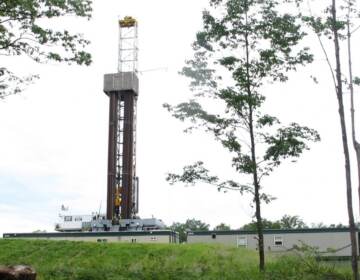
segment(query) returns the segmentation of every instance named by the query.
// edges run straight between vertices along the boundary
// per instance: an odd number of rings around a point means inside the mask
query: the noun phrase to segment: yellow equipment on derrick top
[[[137,21],[133,17],[129,16],[128,16],[124,17],[124,19],[120,20],[119,19],[119,23],[120,27],[131,27],[135,26]]]

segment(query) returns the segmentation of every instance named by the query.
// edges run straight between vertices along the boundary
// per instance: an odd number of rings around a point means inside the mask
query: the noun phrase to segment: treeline
[[[191,219],[187,219],[184,223],[178,222],[174,222],[168,229],[178,232],[179,236],[180,242],[186,242],[187,238],[187,232],[192,231],[202,231],[215,230],[219,231],[234,230],[252,230],[256,231],[257,228],[256,221],[245,224],[238,228],[231,228],[231,226],[225,223],[221,223],[211,229],[210,225],[203,221],[193,218]],[[293,216],[289,215],[284,215],[282,218],[274,221],[263,219],[262,223],[264,229],[294,229],[317,228],[343,228],[348,227],[340,223],[338,224],[326,224],[321,222],[317,223],[306,224],[303,219],[296,215]]]

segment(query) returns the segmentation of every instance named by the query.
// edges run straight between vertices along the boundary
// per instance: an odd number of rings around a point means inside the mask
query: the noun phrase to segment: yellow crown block
[[[123,18],[125,19],[119,20],[119,25],[122,27],[131,27],[135,26],[136,22],[136,20],[130,16],[126,16],[126,17]]]

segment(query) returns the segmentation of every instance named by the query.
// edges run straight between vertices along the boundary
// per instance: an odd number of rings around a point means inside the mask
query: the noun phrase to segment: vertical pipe
[[[108,161],[107,184],[107,208],[106,217],[108,220],[112,220],[114,215],[114,199],[116,179],[116,160],[117,126],[117,112],[118,94],[115,92],[110,92],[109,116],[109,128],[108,151]]]
[[[121,208],[122,212],[121,217],[124,219],[129,219],[133,218],[132,215],[133,202],[132,200],[133,178],[133,149],[134,145],[133,141],[134,125],[134,92],[129,91],[123,92],[121,97],[124,101],[124,131],[123,138],[123,171],[122,204]]]

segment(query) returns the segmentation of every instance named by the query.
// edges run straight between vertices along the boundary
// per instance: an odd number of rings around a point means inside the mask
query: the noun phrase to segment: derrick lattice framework
[[[105,74],[104,79],[104,91],[109,97],[110,102],[109,107],[109,131],[108,154],[107,187],[107,211],[106,215],[108,220],[118,221],[120,219],[131,219],[135,218],[138,211],[138,177],[136,177],[136,107],[139,85],[137,74],[138,52],[138,48],[137,41],[138,37],[137,30],[138,28],[136,20],[131,17],[126,17],[119,21],[119,43],[118,72],[114,74]]]

